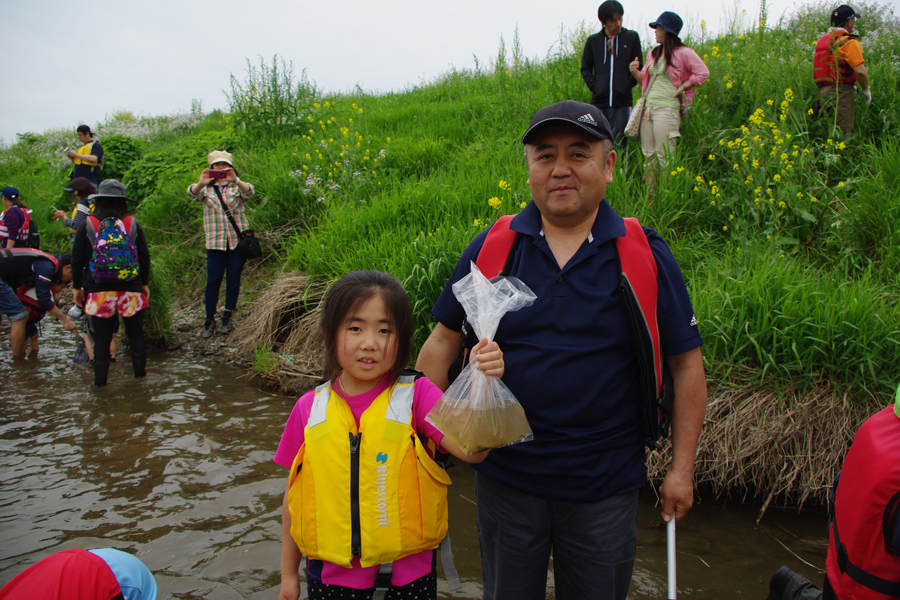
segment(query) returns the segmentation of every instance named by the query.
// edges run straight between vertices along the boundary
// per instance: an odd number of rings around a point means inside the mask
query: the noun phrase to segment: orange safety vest
[[[828,85],[836,85],[838,81],[838,71],[840,74],[840,82],[845,84],[852,85],[857,81],[857,76],[854,70],[841,56],[839,50],[843,45],[856,37],[843,30],[836,29],[827,33],[819,39],[815,47],[813,67],[816,84],[820,87]]]

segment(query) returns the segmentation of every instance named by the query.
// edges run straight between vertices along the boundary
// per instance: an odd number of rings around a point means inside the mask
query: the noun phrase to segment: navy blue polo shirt
[[[642,487],[646,479],[640,407],[641,398],[637,357],[618,289],[618,267],[614,238],[626,235],[622,218],[603,200],[590,236],[561,270],[543,236],[540,211],[532,201],[511,221],[510,228],[525,235],[516,249],[510,275],[523,281],[538,297],[532,306],[503,316],[495,338],[504,353],[505,369],[503,380],[523,406],[534,433],[534,440],[495,450],[476,469],[499,482],[537,497],[574,502],[594,502]],[[681,271],[664,241],[652,229],[644,228],[658,266],[658,316],[663,355],[677,355],[702,345]],[[468,246],[431,312],[446,327],[459,332],[465,314],[450,287],[468,273],[487,235],[486,229]]]

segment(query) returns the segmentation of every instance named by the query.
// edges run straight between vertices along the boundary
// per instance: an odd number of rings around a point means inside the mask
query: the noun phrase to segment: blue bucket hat
[[[683,22],[680,16],[673,12],[669,11],[665,11],[660,15],[656,21],[650,23],[649,26],[654,29],[658,26],[662,27],[663,30],[678,37],[683,26]]]

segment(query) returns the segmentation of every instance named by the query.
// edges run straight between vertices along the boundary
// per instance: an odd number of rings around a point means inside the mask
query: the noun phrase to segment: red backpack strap
[[[504,215],[497,219],[489,231],[476,260],[476,264],[484,276],[490,279],[498,275],[504,267],[511,249],[518,233],[510,229],[510,221],[517,215]]]
[[[136,222],[133,217],[129,215],[123,218],[122,220],[124,227],[132,241],[132,242],[136,241],[137,233]]]
[[[626,235],[615,240],[622,273],[633,291],[638,303],[639,315],[651,339],[657,392],[662,387],[662,357],[657,316],[658,282],[657,281],[658,267],[645,233],[638,220],[634,218],[624,218]]]

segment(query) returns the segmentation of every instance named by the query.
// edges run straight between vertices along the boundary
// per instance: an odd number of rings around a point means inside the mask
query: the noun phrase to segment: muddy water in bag
[[[499,378],[486,375],[469,363],[428,414],[436,426],[468,455],[533,439],[533,434],[522,407],[508,388]],[[452,285],[452,290],[465,311],[467,319],[478,339],[493,340],[501,319],[506,313],[530,306],[536,299],[535,294],[519,279],[502,277],[490,282],[472,261],[470,273]]]
[[[0,587],[42,557],[66,548],[116,547],[136,554],[157,577],[160,599],[267,600],[278,597],[282,499],[288,471],[271,461],[295,399],[260,390],[238,367],[172,354],[149,354],[146,379],[134,381],[128,354],[120,351],[106,387],[95,391],[88,366],[71,364],[78,340],[52,321],[44,324],[39,360],[13,365],[9,359],[8,323],[0,327]],[[699,502],[678,525],[678,599],[766,598],[770,576],[783,564],[818,584],[822,581],[815,565],[824,566],[827,517],[823,513],[768,510],[759,526],[755,523],[758,507]],[[438,564],[438,598],[473,599],[482,598],[480,557],[477,540],[474,471],[466,464],[450,469],[453,484],[448,489],[454,560],[464,585],[450,593]],[[643,492],[638,520],[638,550],[628,600],[658,600],[666,595],[666,534],[649,485]],[[555,599],[552,560],[548,572],[547,599]]]

